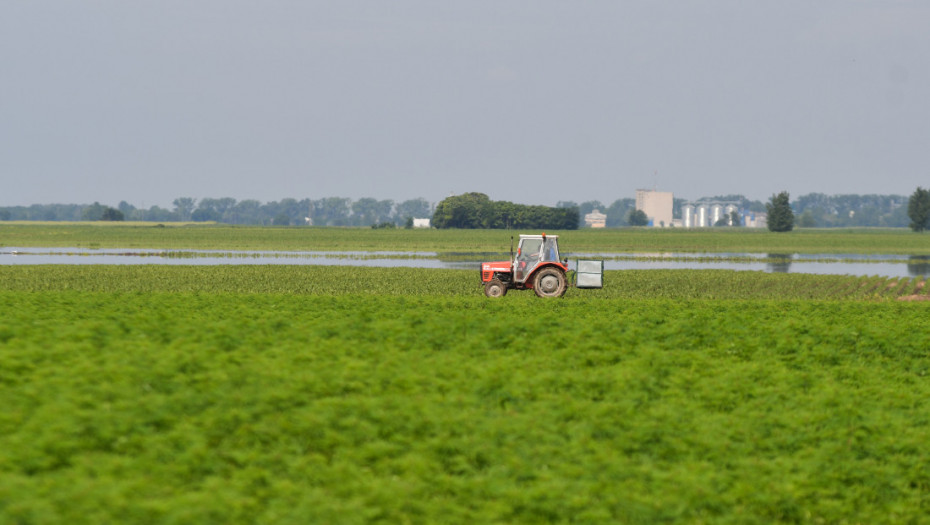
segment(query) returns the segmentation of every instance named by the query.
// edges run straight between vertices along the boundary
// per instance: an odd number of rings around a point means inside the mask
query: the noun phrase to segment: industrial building
[[[643,190],[641,189],[636,191],[636,210],[640,210],[644,212],[648,218],[650,226],[663,227],[671,227],[673,224],[673,193],[669,192],[661,192],[654,190]]]
[[[764,213],[740,210],[738,202],[712,201],[687,202],[682,207],[682,226],[686,228],[693,228],[712,227],[724,222],[727,226],[766,227],[766,214]],[[736,218],[740,223],[733,224],[733,215],[736,211]]]

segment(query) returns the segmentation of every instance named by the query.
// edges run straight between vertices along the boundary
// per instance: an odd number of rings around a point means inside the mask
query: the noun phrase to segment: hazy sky
[[[553,205],[560,200],[611,202],[652,186],[687,199],[732,193],[763,200],[784,189],[794,198],[809,192],[911,194],[918,185],[930,186],[930,1],[655,1],[320,1],[160,0],[156,2],[0,0],[0,206],[46,203],[118,203],[169,206],[175,197],[275,200],[330,197],[439,200],[453,193],[482,192],[497,200]]]

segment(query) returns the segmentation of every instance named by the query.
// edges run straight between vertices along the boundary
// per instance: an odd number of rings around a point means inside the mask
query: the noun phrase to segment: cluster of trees
[[[173,201],[173,209],[166,209],[156,206],[146,209],[136,207],[124,201],[114,208],[95,203],[91,205],[57,204],[0,208],[0,220],[33,220],[52,221],[115,220],[163,222],[190,221],[213,221],[232,224],[285,225],[301,225],[309,223],[326,226],[410,225],[413,218],[429,218],[432,214],[432,207],[429,202],[421,198],[398,202],[365,198],[354,201],[347,198],[331,197],[316,200],[306,199],[298,200],[290,198],[264,203],[254,200],[238,200],[231,198],[205,198],[198,201],[192,198],[178,198]]]
[[[552,207],[516,204],[508,201],[491,201],[488,196],[482,193],[468,193],[461,195],[448,197],[437,204],[432,219],[432,225],[437,228],[455,228],[544,229],[577,229],[579,225],[579,211],[577,207]]]
[[[791,205],[797,217],[797,226],[806,228],[817,227],[907,227],[909,222],[907,211],[908,197],[901,195],[834,195],[830,196],[820,193],[811,193],[800,197]]]

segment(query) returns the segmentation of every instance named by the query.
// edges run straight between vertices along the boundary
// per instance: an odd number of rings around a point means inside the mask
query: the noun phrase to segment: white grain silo
[[[697,227],[706,227],[708,219],[708,206],[704,204],[700,204],[697,208],[696,219]]]
[[[732,221],[733,213],[738,212],[738,207],[733,204],[728,204],[725,208],[725,212],[728,225],[733,226],[739,226],[739,224]]]
[[[689,203],[684,205],[682,209],[682,216],[683,226],[686,228],[694,228],[694,215],[695,209],[694,205]]]

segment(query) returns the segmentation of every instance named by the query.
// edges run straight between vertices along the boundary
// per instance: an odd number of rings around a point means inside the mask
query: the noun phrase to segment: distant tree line
[[[812,193],[800,197],[791,204],[795,217],[796,225],[803,228],[820,227],[905,227],[909,226],[908,207],[908,197],[901,195],[834,195],[830,196],[820,193]]]
[[[607,227],[623,227],[638,223],[641,218],[635,214],[635,198],[621,198],[608,205],[596,200],[583,202],[559,201],[555,207],[521,205],[503,201],[490,201],[485,194],[467,194],[453,197],[448,209],[437,215],[428,201],[421,198],[398,202],[368,198],[356,200],[338,197],[298,200],[290,198],[264,203],[254,200],[238,200],[231,198],[175,199],[171,209],[159,207],[138,208],[124,201],[113,207],[100,204],[36,204],[29,206],[0,207],[0,220],[69,221],[119,220],[161,222],[188,221],[213,221],[232,224],[346,226],[406,226],[409,219],[433,217],[433,224],[443,228],[462,220],[491,225],[479,227],[522,228],[531,221],[567,226],[572,221],[576,227],[584,227],[584,216],[596,209],[605,214]],[[913,206],[915,210],[930,209],[930,204],[923,204],[925,190],[919,188],[921,201],[912,204],[906,195],[828,195],[817,193],[804,195],[789,203],[794,215],[794,226],[804,228],[827,227],[914,227],[928,229],[930,223],[912,220],[908,209]],[[743,195],[723,195],[693,199],[736,203],[741,211],[766,212],[766,202],[746,199]],[[674,218],[680,219],[682,206],[690,200],[675,198],[673,205]],[[484,195],[471,204],[469,195]],[[467,204],[464,208],[452,206],[457,203]]]
[[[192,198],[178,198],[173,201],[173,209],[167,209],[156,206],[146,209],[138,208],[124,201],[114,208],[95,203],[90,205],[60,204],[21,206],[0,208],[0,220],[71,221],[88,221],[111,220],[164,222],[194,221],[199,222],[213,221],[222,223],[248,225],[301,225],[310,224],[322,226],[410,226],[413,218],[429,218],[432,214],[432,207],[429,202],[421,198],[398,202],[365,198],[354,201],[347,198],[332,197],[315,200],[286,198],[278,201],[262,203],[256,200],[238,200],[231,198],[205,198],[198,201]]]
[[[437,228],[502,229],[548,229],[552,230],[577,229],[579,225],[578,219],[579,211],[577,207],[553,207],[517,204],[506,201],[491,201],[489,197],[482,193],[468,193],[461,195],[448,197],[437,204],[432,219],[432,226]]]

